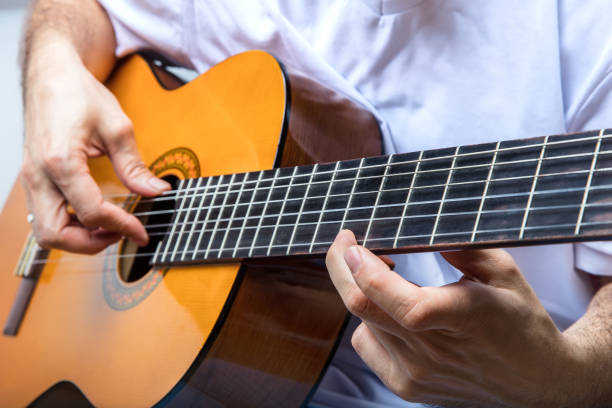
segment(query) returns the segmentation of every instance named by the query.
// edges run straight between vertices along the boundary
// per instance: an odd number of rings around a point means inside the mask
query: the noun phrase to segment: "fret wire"
[[[263,174],[263,171],[260,171],[257,180],[255,187],[252,193],[249,205],[243,222],[236,242],[236,244],[231,257],[235,257],[237,251],[244,231],[244,228],[248,219],[253,203],[255,197],[257,192],[257,190]]]
[[[576,143],[576,142],[597,140],[598,136],[573,139],[562,140],[555,142],[549,142],[548,146]],[[527,145],[517,146],[500,149],[498,153],[504,153],[510,151],[532,148],[541,147],[542,144]],[[552,160],[566,158],[582,157],[592,155],[592,153],[582,153],[578,154],[550,157],[543,160]],[[464,158],[470,156],[490,153],[494,153],[496,150],[487,150],[465,153],[457,156],[457,158]],[[538,159],[528,159],[498,163],[500,165],[526,163],[540,160]],[[453,159],[454,155],[443,156],[423,159],[423,162],[446,159]],[[418,160],[410,160],[406,161],[393,163],[395,165],[400,165],[416,163]],[[455,170],[489,166],[488,165],[476,165],[459,167]],[[105,198],[124,197],[132,197],[131,193],[126,195],[111,195],[105,196]],[[384,165],[371,165],[363,167],[364,170],[371,169],[383,166]],[[450,170],[447,168],[443,169],[429,170],[424,170],[423,173],[428,172],[443,171]],[[168,192],[164,192],[159,198],[165,198],[164,196],[173,194],[173,190]],[[612,150],[601,151],[599,155],[606,154],[612,154]],[[602,139],[612,138],[612,133],[602,137]],[[349,171],[352,169],[340,170],[340,172]],[[167,199],[174,199],[173,196]],[[286,175],[284,178],[291,177]],[[324,172],[319,174],[326,174]],[[283,178],[279,178],[281,181]]]
[[[301,203],[299,212],[297,216],[296,223],[293,229],[289,243],[287,247],[287,255],[290,253],[291,245],[295,237],[296,232],[302,212],[303,212],[303,208],[307,199],[313,177],[318,167],[318,163],[313,166],[312,171],[310,175],[308,184],[305,192],[303,201]]]
[[[154,253],[152,258],[152,262],[154,265],[157,261],[162,244],[162,241],[160,240],[157,245]]]
[[[281,205],[280,211],[277,217],[277,219],[269,245],[267,251],[266,256],[269,256],[280,222],[284,211],[285,205],[288,200],[289,193],[291,189],[298,167],[294,167],[291,178],[289,179],[289,183],[287,189],[285,193],[284,199]]]
[[[64,256],[54,259],[34,260],[31,265],[41,265],[74,262],[83,263],[83,256]],[[150,257],[155,255],[155,253],[148,253],[130,254],[116,255],[116,249],[114,254],[106,257],[107,260],[118,259],[131,258]],[[546,226],[533,226],[524,228],[527,230],[534,230],[560,228],[565,229],[574,227],[574,223],[558,224]],[[612,221],[593,221],[591,222],[584,222],[582,226],[595,227],[609,226],[612,231]],[[504,228],[478,231],[480,233],[503,232],[519,230],[518,226],[513,228],[505,229]],[[462,235],[469,234],[470,231],[452,232],[441,234],[439,235]],[[382,237],[369,240],[372,241],[381,241],[388,240],[388,238]],[[399,236],[403,239],[417,238],[420,236]],[[328,245],[334,243],[331,241],[326,242],[321,242],[320,245]],[[304,246],[310,244],[294,244],[294,246]],[[268,246],[260,246],[255,249],[264,249]],[[278,245],[274,247],[284,247],[287,245]],[[420,237],[429,237],[428,233]],[[188,254],[195,251],[187,250]],[[235,259],[233,258],[221,258],[224,259]],[[105,269],[105,271],[110,271],[110,269]],[[452,241],[447,244],[453,244]],[[162,243],[159,241],[158,246]],[[246,248],[237,248],[240,249],[248,249]]]
[[[480,222],[481,214],[484,204],[493,172],[497,155],[501,141],[496,143],[496,148],[492,158],[491,165],[486,179],[483,193],[482,198],[480,202],[479,207],[471,237],[470,242],[474,242],[479,223]]]
[[[437,214],[431,213],[429,214],[422,214],[400,217],[402,216],[376,217],[372,221],[388,221],[402,219],[409,219],[434,218]],[[579,208],[579,204],[568,204],[564,205],[561,205],[534,207],[530,210],[534,211],[554,210]],[[515,212],[523,212],[524,208],[503,208],[505,209],[489,210],[483,210],[481,214],[505,214]],[[477,214],[477,211],[461,211],[443,214],[442,217],[453,216],[469,216]],[[603,207],[612,207],[612,203],[593,203],[585,205],[590,208]],[[316,225],[316,222],[307,222],[299,223],[298,226],[304,227],[302,226]],[[364,222],[370,220],[368,218],[350,220],[347,222]],[[279,224],[279,227],[292,227],[296,225],[294,222],[289,224]],[[321,221],[320,224],[334,224],[339,221],[330,220],[332,221]],[[255,226],[250,226],[248,227],[244,227],[245,230],[258,228]],[[149,235],[163,235],[166,233],[152,233]],[[237,230],[242,227],[237,227],[235,228],[230,228],[230,230]],[[481,233],[485,231],[480,230],[476,233]],[[430,237],[430,233],[423,236]],[[358,207],[354,209],[359,209],[362,207]],[[471,233],[469,230],[465,233]],[[205,231],[211,231],[209,229]]]
[[[429,244],[432,245],[434,241],[441,213],[444,205],[444,201],[446,197],[448,186],[452,178],[453,172],[455,165],[456,161],[456,157],[460,147],[456,147],[450,170],[449,171],[447,180],[445,184],[442,197],[438,208],[438,212],[433,227]]]
[[[537,163],[532,185],[531,188],[530,194],[529,194],[525,212],[523,217],[521,229],[519,235],[519,240],[523,239],[525,226],[526,226],[529,214],[530,207],[532,202],[533,196],[536,186],[538,180],[538,176],[540,171],[542,160],[544,156],[548,139],[548,136],[546,136],[543,144],[540,151],[540,159]]]
[[[225,196],[223,198],[222,204],[219,209],[219,213],[209,240],[206,251],[204,257],[206,260],[208,257],[209,251],[213,242],[215,235],[217,231],[220,220],[228,198],[230,196],[232,184],[236,174],[232,174],[226,192]],[[214,204],[214,200],[216,199],[216,194],[212,199],[211,204]],[[221,183],[221,180],[218,182]],[[205,224],[204,227],[205,229]]]
[[[579,233],[588,196],[592,181],[592,177],[594,172],[597,161],[599,151],[604,130],[602,129],[600,132],[594,152],[589,173],[588,176],[586,185],[581,204],[574,234],[579,236]]]
[[[566,224],[561,224],[538,226],[531,226],[525,227],[526,231],[542,230],[559,228],[564,229],[574,227],[574,223],[568,223]],[[510,228],[502,228],[483,230],[479,231],[479,233],[502,233],[506,232],[519,231],[521,227],[512,227]],[[439,237],[448,237],[465,235],[471,233],[471,229],[466,231],[456,232],[447,232],[438,234]],[[612,221],[599,221],[597,222],[592,222],[582,223],[586,226],[595,226],[612,225]],[[426,238],[430,237],[430,234],[420,234],[416,235],[412,235],[400,236],[400,239],[405,239]],[[309,245],[309,243],[296,243],[291,245],[293,247],[304,247]],[[388,237],[371,238],[370,241],[384,241],[388,240]],[[334,241],[327,241],[325,242],[320,242],[319,245],[331,245]],[[283,248],[288,246],[288,244],[283,244],[279,245],[274,245],[275,248]],[[268,246],[256,246],[255,249],[264,249]],[[247,249],[250,247],[240,247],[237,249]],[[448,244],[453,244],[453,242],[448,242]]]
[[[205,230],[206,230],[206,226],[210,218],[212,211],[212,206],[207,209],[206,215],[202,224],[202,230],[198,236],[198,238],[194,247],[196,249],[198,249],[203,238]],[[214,191],[212,194],[210,204],[213,205],[220,187],[223,179],[223,175],[217,180],[217,184],[213,185],[212,188]]]
[[[534,192],[534,195],[580,192],[585,190],[582,186],[578,188],[560,189],[553,189],[538,191]],[[525,192],[521,193],[508,193],[492,195],[486,198],[508,198],[526,196],[530,194],[529,192]],[[446,199],[446,203],[453,202],[469,201],[482,198],[479,196],[473,196],[471,197],[463,197],[450,199]],[[406,204],[409,205],[438,204],[440,200],[427,200]],[[591,186],[590,190],[604,190],[612,188],[612,184],[606,184],[608,185],[595,186]],[[145,226],[145,229],[166,227],[172,225],[172,223],[168,224],[155,224]],[[372,208],[372,205],[350,208],[354,210],[362,210]],[[386,208],[407,205],[404,203],[398,203],[394,204],[389,204],[385,205]],[[346,211],[346,209],[339,208],[341,209],[326,210],[327,213],[333,212]],[[320,211],[307,211],[302,214],[312,214],[317,213]],[[384,192],[404,190],[402,189],[391,189]],[[277,217],[278,215],[274,214],[272,215],[267,215],[264,217]],[[297,213],[282,214],[285,215],[296,215]],[[246,219],[244,218],[236,218],[235,220]],[[228,219],[221,219],[222,222]],[[357,195],[358,193],[353,194]]]
[[[176,220],[180,225],[180,229],[177,233],[177,235],[170,259],[171,262],[175,260],[176,253],[180,244],[183,233],[187,224],[186,220],[187,221],[189,214],[188,210],[183,214],[184,222],[180,224],[181,215],[177,216]],[[192,183],[195,179],[188,179],[186,190],[190,190],[189,189]],[[194,199],[192,195],[187,206],[187,210],[192,205]],[[187,195],[183,200],[183,206],[187,201]]]
[[[415,171],[413,172],[413,176],[411,180],[411,184],[409,188],[407,196],[402,213],[400,221],[393,244],[393,248],[396,248],[404,218],[405,218],[408,207],[415,185],[415,181],[419,172],[420,165],[422,161],[422,157],[425,151],[420,151],[417,163],[415,167]]]
[[[325,213],[325,208],[326,208],[331,189],[335,179],[340,162],[336,162],[328,187],[324,200],[315,228],[314,232],[308,252],[312,252],[313,247],[315,243],[316,238],[322,218]]]
[[[199,218],[202,208],[203,210],[205,200],[206,198],[206,194],[204,194],[197,209],[193,224],[195,229],[195,227],[198,223]],[[210,187],[212,177],[208,177],[207,183],[206,183],[204,187],[206,193]],[[188,238],[187,243],[191,242],[191,234],[190,232],[190,237]],[[194,261],[196,252],[194,251],[192,258]],[[211,211],[211,207],[207,209],[207,214]],[[197,249],[197,241],[196,239],[196,243],[193,247]],[[205,229],[205,225],[204,224],[203,229]],[[200,234],[199,236],[198,234],[198,240],[199,238]]]
[[[369,234],[370,230],[371,230],[372,220],[376,211],[377,206],[383,191],[384,191],[384,186],[386,182],[388,173],[390,167],[389,165],[393,156],[389,155],[387,162],[387,166],[385,168],[383,175],[382,180],[379,187],[374,205],[368,223],[365,235],[364,234],[363,246],[365,247]]]
[[[561,172],[544,174],[540,174],[538,178],[559,176],[566,175],[575,175],[589,172],[589,170],[575,170],[577,171]],[[489,180],[490,182],[509,181],[515,181],[525,179],[530,179],[534,175],[527,175],[525,176],[506,177]],[[158,211],[135,213],[132,215],[140,216],[169,213],[170,212],[176,212],[176,210],[170,210],[168,211]],[[458,182],[454,182],[449,185],[453,186],[467,185],[485,182],[485,180],[473,180],[475,181]],[[436,185],[416,186],[413,189],[423,189],[440,187],[444,187],[446,184],[434,184]],[[394,177],[414,175],[414,171],[389,175],[389,178]],[[506,164],[515,164],[524,163],[521,161],[515,161],[513,162],[496,163],[497,167]],[[593,170],[596,172],[612,171],[612,167]],[[381,176],[367,176],[359,178],[361,180],[371,179]],[[384,190],[386,192],[406,190],[402,188]],[[463,170],[472,166],[464,166],[462,167],[456,167],[455,170]],[[332,196],[335,197],[348,196],[349,192]],[[371,192],[357,192],[356,195],[361,194],[366,194]],[[304,186],[305,182],[301,184],[295,184],[292,186]],[[345,179],[342,181],[354,181],[357,179]],[[423,170],[421,174],[432,171],[430,170]],[[254,189],[244,189],[245,193]],[[559,156],[554,158],[571,157],[569,156]],[[324,198],[324,196],[310,197],[313,198]],[[273,200],[270,203],[278,202],[282,200]],[[537,161],[540,159],[531,159],[527,161]],[[481,167],[486,166],[491,166],[488,164],[483,165],[477,165]],[[255,204],[262,204],[262,201],[252,203]],[[237,205],[248,205],[246,202]],[[449,170],[448,168],[435,171]],[[321,182],[312,182],[313,185]],[[300,200],[298,198],[288,200]],[[219,206],[213,206],[210,208],[215,208]],[[603,154],[600,152],[599,157]],[[369,168],[365,166],[363,169]],[[592,153],[587,154],[592,156]],[[398,164],[393,162],[393,165]],[[260,189],[263,190],[268,187]]]
[[[273,177],[271,186],[266,197],[266,201],[263,207],[262,213],[258,223],[257,229],[255,230],[255,234],[252,243],[251,248],[248,255],[250,257],[252,254],[253,249],[252,249],[255,245],[258,236],[261,229],[261,226],[263,222],[265,213],[275,184],[280,168],[277,168],[275,172]]]
[[[345,207],[344,212],[340,227],[340,231],[342,231],[343,230],[347,215],[348,211],[349,211],[356,186],[360,174],[363,167],[363,163],[365,159],[366,158],[362,158],[359,163],[356,174],[355,178],[351,181],[353,181],[351,190],[349,194],[346,209]]]
[[[191,228],[186,240],[186,245],[188,245],[195,230],[197,223],[198,216],[204,200],[204,198],[203,197],[200,201],[200,205],[199,205],[194,218],[194,221]],[[203,179],[199,177],[197,184],[196,183],[196,188],[201,184]],[[184,260],[185,253],[184,252],[181,256],[181,260]],[[208,184],[210,181],[210,177],[207,182]],[[192,205],[193,203],[193,197],[192,199]]]
[[[174,233],[177,226],[177,223],[173,222],[172,225],[171,231],[168,237],[168,239],[165,246],[163,255],[162,256],[162,260],[165,260],[167,256],[172,240],[174,237]],[[179,195],[182,187],[185,183],[185,179],[182,179],[179,183],[177,195],[177,200]],[[185,201],[184,197],[181,202],[180,206],[181,210],[183,206]],[[181,213],[180,212],[176,214],[177,221],[180,217]]]
[[[231,223],[235,220],[234,217],[243,192],[245,183],[241,183],[240,186],[235,203],[233,206],[228,223],[228,228],[225,233],[218,253],[218,258],[220,257],[224,249],[227,238],[231,229]],[[245,174],[244,179],[248,176]]]
[[[525,227],[525,230],[539,230],[543,229],[566,228],[573,227],[575,223],[568,223],[566,224],[562,224],[538,226],[533,226]],[[500,233],[520,230],[519,226],[518,227],[503,228],[484,230],[478,232],[480,233]],[[438,236],[452,236],[465,235],[471,233],[468,229],[467,231],[457,232],[451,232],[439,233]],[[430,234],[421,234],[417,235],[400,236],[400,239],[427,238],[430,237]],[[612,225],[612,221],[583,223],[585,225]],[[386,237],[382,237],[378,238],[373,238],[369,241],[385,241],[389,239]],[[320,245],[330,245],[334,242],[332,240],[327,242],[321,242]],[[294,247],[299,246],[305,246],[309,244],[299,244],[293,244]],[[278,245],[282,247],[286,245]]]

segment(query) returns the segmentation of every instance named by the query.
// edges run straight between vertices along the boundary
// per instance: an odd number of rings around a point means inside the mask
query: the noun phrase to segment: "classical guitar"
[[[284,69],[270,54],[254,51],[232,57],[187,84],[163,68],[163,63],[134,56],[120,63],[107,83],[132,119],[140,151],[154,173],[174,184],[173,191],[150,200],[127,194],[106,158],[91,159],[89,168],[107,197],[141,218],[152,240],[144,249],[124,240],[95,256],[83,256],[38,248],[29,230],[23,190],[17,182],[0,217],[0,252],[7,268],[0,276],[0,320],[6,324],[0,340],[0,403],[7,406],[232,406],[298,406],[308,400],[331,358],[348,315],[329,280],[320,260],[340,229],[352,229],[362,244],[380,253],[439,250],[455,248],[518,245],[603,239],[612,237],[612,132],[604,130],[383,156],[376,118],[360,107],[303,75]]]

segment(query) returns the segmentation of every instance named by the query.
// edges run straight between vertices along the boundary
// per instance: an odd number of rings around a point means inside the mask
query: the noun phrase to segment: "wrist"
[[[57,30],[50,29],[38,34],[36,40],[32,42],[29,50],[27,59],[24,63],[24,84],[28,85],[48,75],[61,75],[68,68],[78,66],[83,67],[83,63],[76,49],[69,36]]]
[[[564,364],[560,366],[560,370],[557,374],[558,385],[556,396],[551,395],[554,406],[572,408],[600,406],[601,400],[603,396],[598,386],[606,374],[600,372],[601,362],[597,361],[602,357],[597,355],[597,347],[589,339],[574,331],[568,330],[562,334],[566,347],[564,355]]]
[[[69,37],[59,32],[48,30],[40,39],[32,43],[29,52],[29,57],[23,67],[23,92],[24,104],[27,114],[29,102],[35,99],[53,94],[64,86],[66,80],[73,81],[79,76],[81,71],[86,69],[77,51],[71,42]]]

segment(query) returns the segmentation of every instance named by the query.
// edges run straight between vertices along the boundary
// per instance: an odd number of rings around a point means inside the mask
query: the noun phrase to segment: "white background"
[[[0,0],[0,205],[3,206],[6,198],[16,178],[21,161],[23,137],[23,125],[20,80],[20,73],[18,65],[18,53],[23,21],[25,17],[26,1],[22,0]]]

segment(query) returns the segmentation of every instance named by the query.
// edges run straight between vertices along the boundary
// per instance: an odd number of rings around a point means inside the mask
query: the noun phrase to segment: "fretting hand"
[[[580,348],[558,330],[509,254],[502,250],[475,250],[443,253],[447,261],[463,272],[464,276],[459,282],[440,287],[419,287],[407,281],[388,268],[386,264],[366,249],[357,245],[353,234],[349,231],[341,231],[328,253],[327,265],[333,282],[350,312],[364,321],[353,334],[352,343],[358,354],[391,390],[406,400],[450,406],[558,406],[573,405],[566,399],[579,394],[575,373],[581,373]]]

